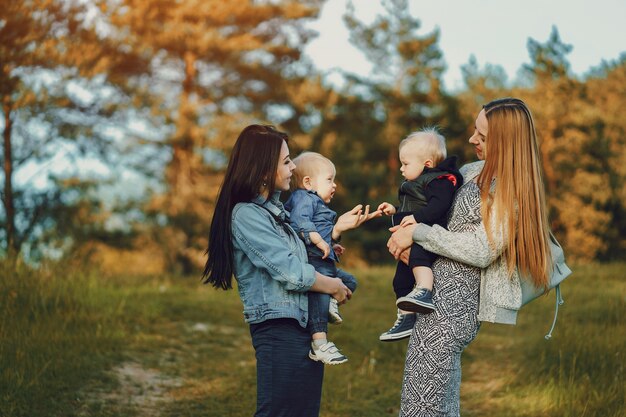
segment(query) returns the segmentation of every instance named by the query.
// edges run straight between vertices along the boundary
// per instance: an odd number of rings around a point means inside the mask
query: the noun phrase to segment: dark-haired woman
[[[222,289],[232,288],[232,274],[236,277],[240,297],[243,303],[245,320],[249,325],[257,362],[257,407],[255,416],[280,417],[315,417],[319,415],[324,364],[309,359],[310,335],[307,330],[308,306],[307,290],[329,294],[340,303],[350,298],[351,292],[341,281],[319,274],[307,261],[306,248],[287,222],[287,215],[279,198],[280,192],[288,190],[294,165],[290,158],[286,135],[270,126],[250,125],[241,132],[234,146],[217,202],[210,230],[207,261],[204,273],[205,282]],[[364,213],[360,205],[338,218],[335,227],[335,235],[356,227],[372,217],[367,206]]]

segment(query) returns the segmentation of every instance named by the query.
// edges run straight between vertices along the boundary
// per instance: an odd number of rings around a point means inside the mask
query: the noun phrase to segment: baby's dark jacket
[[[447,223],[448,212],[453,201],[455,192],[463,184],[463,178],[456,165],[457,157],[453,156],[443,161],[435,167],[431,168],[426,167],[422,173],[414,180],[406,180],[400,185],[399,192],[400,205],[396,209],[396,214],[392,216],[392,224],[397,225],[405,216],[414,215],[416,222],[431,225],[436,224],[446,227]]]

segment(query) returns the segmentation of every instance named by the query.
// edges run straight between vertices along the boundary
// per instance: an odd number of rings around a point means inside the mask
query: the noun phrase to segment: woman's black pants
[[[257,409],[254,417],[319,417],[324,367],[322,363],[311,360],[308,355],[310,349],[311,337],[307,329],[300,326],[296,319],[273,319],[250,325],[253,346],[256,352],[257,370]]]

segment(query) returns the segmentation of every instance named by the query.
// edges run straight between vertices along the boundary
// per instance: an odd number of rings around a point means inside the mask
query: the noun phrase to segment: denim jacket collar
[[[280,195],[280,191],[275,191],[266,201],[265,197],[259,194],[252,199],[252,203],[256,204],[263,207],[269,211],[275,216],[279,218],[284,221],[289,219],[289,213],[285,211],[284,207],[282,203],[279,199]]]
[[[318,199],[326,206],[328,206],[327,205],[319,194],[314,190],[308,190],[299,188],[292,192],[295,193],[300,193],[300,192],[304,193],[309,194],[316,197]],[[289,212],[286,213],[289,215]]]
[[[318,198],[326,205],[326,204],[323,200],[315,190],[306,190],[306,192],[315,196]]]

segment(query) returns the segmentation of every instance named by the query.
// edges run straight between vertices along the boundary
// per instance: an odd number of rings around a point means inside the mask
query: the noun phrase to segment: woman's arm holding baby
[[[389,251],[396,259],[400,259],[404,251],[410,247],[413,242],[420,244],[425,249],[432,252],[464,263],[482,268],[486,267],[496,260],[503,252],[508,241],[508,235],[504,229],[492,224],[493,239],[490,243],[483,222],[475,231],[467,232],[451,232],[438,225],[430,226],[415,223],[391,228],[392,235],[387,244]]]

